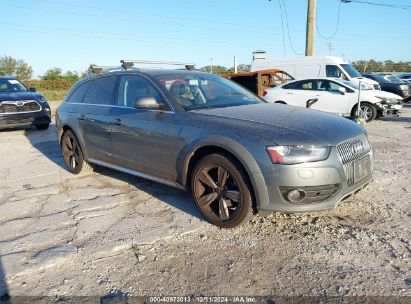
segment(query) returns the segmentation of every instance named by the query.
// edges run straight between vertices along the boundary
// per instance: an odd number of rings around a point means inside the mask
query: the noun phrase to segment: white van
[[[366,89],[374,89],[381,90],[380,85],[376,81],[363,77],[352,65],[341,58],[330,56],[323,56],[319,57],[309,56],[292,58],[274,59],[269,58],[265,51],[255,51],[253,54],[253,60],[251,66],[251,71],[256,71],[268,69],[277,68],[284,70],[297,79],[318,78],[339,78],[345,80],[351,81],[358,84],[360,81]]]

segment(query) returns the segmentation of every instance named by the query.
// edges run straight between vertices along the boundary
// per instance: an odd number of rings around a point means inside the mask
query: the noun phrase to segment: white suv
[[[378,116],[383,116],[387,114],[396,114],[402,107],[403,100],[400,96],[383,91],[375,90],[371,90],[364,86],[360,94],[358,84],[348,81],[332,79],[321,78],[317,79],[307,79],[294,81],[265,90],[263,97],[266,101],[273,103],[280,103],[304,107],[309,99],[319,99],[310,108],[345,116],[353,116],[357,108],[359,93],[361,102],[360,113],[366,121],[370,121],[374,119]]]

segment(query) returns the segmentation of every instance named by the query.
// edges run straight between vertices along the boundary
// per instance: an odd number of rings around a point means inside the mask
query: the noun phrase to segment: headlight
[[[42,103],[47,103],[47,100],[42,96],[38,98],[38,101]]]
[[[409,87],[408,85],[400,85],[400,89],[402,90],[406,90],[410,88]]]
[[[374,86],[370,84],[365,83],[361,83],[362,88],[365,90],[374,90]]]
[[[400,100],[393,98],[387,98],[379,96],[377,96],[375,97],[379,99],[381,104],[401,104],[401,100]]]
[[[326,146],[306,146],[300,145],[298,146],[275,146],[267,147],[267,151],[273,163],[280,164],[295,164],[307,162],[312,162],[321,161],[327,159],[330,153],[331,148]]]

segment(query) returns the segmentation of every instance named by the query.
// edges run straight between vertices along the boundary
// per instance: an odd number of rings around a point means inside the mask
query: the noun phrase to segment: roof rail
[[[160,61],[154,61],[136,60],[120,60],[120,61],[122,65],[121,65],[124,69],[128,69],[134,66],[135,63],[144,64],[156,64],[161,65],[159,64],[166,65],[176,65],[183,66],[188,70],[194,70],[195,64],[191,63],[176,62]]]
[[[88,71],[89,71],[92,73],[99,75],[103,74],[103,73],[115,70],[119,70],[122,68],[118,66],[100,66],[91,64],[89,67]]]

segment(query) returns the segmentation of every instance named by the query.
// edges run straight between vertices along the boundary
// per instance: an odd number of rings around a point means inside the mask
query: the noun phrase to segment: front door
[[[317,84],[315,86],[315,97],[319,100],[310,108],[337,114],[348,115],[350,114],[349,105],[349,98],[347,94],[342,94],[338,89],[344,87],[339,84],[333,81],[326,80],[320,79],[321,80],[316,80]]]
[[[175,152],[177,148],[177,137],[180,130],[174,125],[175,114],[167,104],[167,110],[150,110],[133,108],[136,100],[142,97],[154,97],[159,101],[164,102],[164,98],[160,92],[154,87],[150,80],[142,76],[129,75],[122,76],[119,87],[118,105],[113,113],[112,139],[113,143],[113,163],[119,166],[136,170],[150,175],[168,179],[175,179]]]

